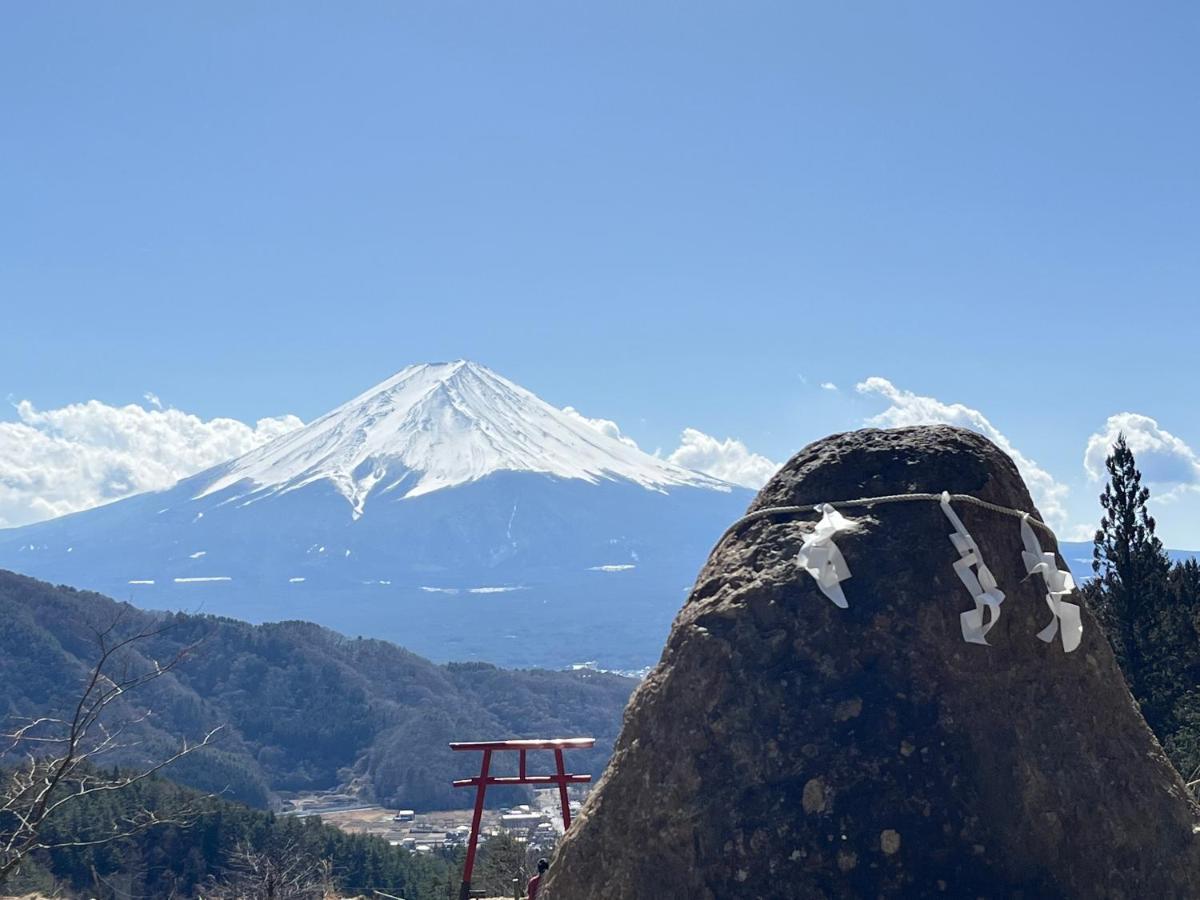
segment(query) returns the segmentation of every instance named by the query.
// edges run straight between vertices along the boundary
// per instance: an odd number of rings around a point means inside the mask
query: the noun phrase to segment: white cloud
[[[1097,524],[1077,524],[1069,527],[1061,536],[1061,539],[1065,541],[1078,542],[1092,542],[1095,536],[1097,529]]]
[[[833,392],[837,392],[839,390],[836,384],[831,382],[824,382],[819,386],[824,390]]]
[[[567,406],[562,411],[571,418],[594,429],[598,432],[636,449],[638,445],[634,440],[623,434],[619,426],[614,421],[600,418],[591,418],[584,415],[573,407]]]
[[[134,406],[114,407],[93,400],[41,412],[26,400],[16,404],[18,422],[0,422],[0,528],[22,525],[96,506],[139,492],[167,488],[181,478],[237,456],[304,424],[293,415],[261,419],[253,426],[228,418],[205,419],[177,410]]]
[[[728,438],[723,441],[692,428],[685,428],[681,436],[681,445],[666,457],[669,462],[742,486],[758,489],[780,468],[779,464],[751,451],[739,440]],[[587,417],[569,405],[562,410],[573,419],[590,427],[635,449],[641,449],[635,440],[623,434],[617,423],[610,420]]]
[[[762,487],[780,468],[779,464],[751,451],[741,441],[731,438],[720,440],[693,428],[686,428],[681,435],[681,445],[668,456],[668,461],[742,486],[757,489]]]
[[[866,424],[881,427],[898,427],[933,424],[948,424],[966,428],[986,436],[1012,458],[1029,488],[1034,500],[1048,523],[1057,530],[1065,526],[1067,514],[1065,504],[1069,489],[1017,449],[980,411],[961,404],[948,404],[931,397],[926,397],[898,388],[886,379],[874,376],[855,386],[860,394],[880,396],[891,404],[881,414],[868,418]]]
[[[1090,480],[1099,481],[1107,477],[1105,461],[1118,435],[1123,433],[1146,482],[1167,486],[1173,490],[1190,487],[1200,489],[1200,458],[1186,442],[1162,428],[1155,419],[1139,414],[1126,412],[1110,416],[1102,430],[1090,436],[1084,455],[1084,467]],[[1173,499],[1169,493],[1157,499]]]
[[[154,408],[160,410],[164,409],[161,399],[153,392],[148,391],[143,394],[143,398]]]

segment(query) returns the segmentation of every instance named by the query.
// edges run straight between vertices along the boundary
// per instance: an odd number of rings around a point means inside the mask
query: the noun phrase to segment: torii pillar
[[[571,821],[567,788],[568,784],[589,783],[592,776],[565,772],[564,751],[568,749],[586,749],[594,746],[594,737],[536,740],[515,740],[472,742],[453,742],[448,746],[455,751],[482,751],[480,776],[452,781],[454,787],[476,786],[477,791],[459,899],[469,900],[472,895],[470,886],[474,865],[486,791],[488,785],[558,785],[564,830],[569,829]],[[556,767],[555,775],[528,775],[527,770],[527,753],[531,750],[550,750],[554,752]],[[519,751],[519,776],[490,776],[492,753],[502,751]]]

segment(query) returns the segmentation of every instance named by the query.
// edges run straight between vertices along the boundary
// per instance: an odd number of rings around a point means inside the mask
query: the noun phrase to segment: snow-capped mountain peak
[[[372,495],[409,498],[474,481],[500,471],[534,472],[560,478],[589,481],[624,480],[658,492],[681,486],[730,491],[725,482],[672,464],[604,434],[478,363],[460,361],[411,366],[311,423],[213,471],[215,478],[199,491],[198,498],[236,487],[230,498],[257,499],[327,479],[349,501],[357,518]]]
[[[510,665],[563,666],[580,659],[599,659],[614,667],[637,668],[656,656],[684,591],[722,529],[745,511],[751,492],[643,453],[608,423],[556,408],[481,365],[459,362],[409,367],[324,416],[239,458],[189,477],[165,491],[136,495],[93,509],[17,529],[0,529],[0,567],[108,593],[157,609],[196,609],[260,621],[305,618],[354,634],[397,640],[440,660],[487,659]]]

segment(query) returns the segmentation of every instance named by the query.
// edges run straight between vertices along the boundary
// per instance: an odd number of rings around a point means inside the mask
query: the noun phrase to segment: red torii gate
[[[514,740],[471,742],[453,742],[448,746],[455,751],[483,751],[480,776],[452,781],[454,787],[478,786],[460,892],[460,900],[469,900],[471,895],[470,886],[478,840],[486,790],[489,785],[558,785],[564,828],[569,829],[571,820],[567,788],[568,784],[591,782],[591,776],[584,774],[570,774],[565,771],[564,751],[568,749],[586,749],[594,746],[594,737],[536,740]],[[554,750],[557,774],[547,775],[528,775],[526,763],[528,750]],[[492,755],[495,751],[519,751],[519,776],[493,776],[489,775]]]

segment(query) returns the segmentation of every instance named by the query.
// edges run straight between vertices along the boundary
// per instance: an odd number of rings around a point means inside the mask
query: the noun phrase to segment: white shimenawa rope
[[[774,515],[807,515],[820,510],[820,506],[827,505],[837,509],[842,509],[890,503],[912,501],[924,501],[941,502],[945,492],[901,494],[831,502],[809,506],[785,506],[764,508],[747,514],[730,525],[716,543],[717,548],[731,535],[750,522]],[[1029,516],[1029,523],[1054,537],[1052,528],[1023,511],[994,504],[967,494],[949,494],[950,501],[971,504],[1020,519]]]
[[[948,536],[961,556],[954,564],[955,571],[975,601],[975,608],[959,615],[964,641],[987,645],[986,635],[998,621],[1004,596],[991,572],[983,561],[977,544],[951,506],[952,502],[966,503],[1019,519],[1024,547],[1022,556],[1028,575],[1041,574],[1047,587],[1046,602],[1054,616],[1051,623],[1036,636],[1049,643],[1060,632],[1064,651],[1069,653],[1078,647],[1083,633],[1079,607],[1061,599],[1076,587],[1069,572],[1058,569],[1055,554],[1043,552],[1032,529],[1037,528],[1054,537],[1053,529],[1027,512],[984,501],[972,495],[944,492],[899,494],[820,503],[813,506],[787,506],[763,508],[747,514],[730,525],[717,542],[714,552],[732,535],[751,522],[779,515],[810,515],[817,511],[822,517],[805,537],[796,562],[813,577],[824,594],[839,608],[849,607],[839,583],[851,577],[850,571],[833,539],[839,533],[854,530],[854,523],[841,516],[837,510],[900,502],[938,502],[955,530]]]

